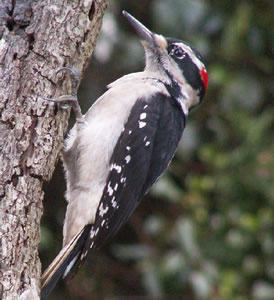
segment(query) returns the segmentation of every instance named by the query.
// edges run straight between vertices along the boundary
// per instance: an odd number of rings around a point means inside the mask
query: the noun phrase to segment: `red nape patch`
[[[204,85],[205,91],[207,90],[208,84],[208,74],[207,72],[204,68],[200,70],[200,75]]]

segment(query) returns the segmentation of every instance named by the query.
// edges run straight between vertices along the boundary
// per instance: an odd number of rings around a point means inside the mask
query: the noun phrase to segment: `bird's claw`
[[[56,74],[57,74],[64,71],[69,71],[70,73],[69,72],[71,83],[72,91],[72,95],[77,95],[77,90],[79,86],[80,82],[80,76],[78,72],[75,68],[71,67],[60,67],[60,68],[56,70]]]
[[[43,100],[49,101],[51,102],[60,103],[62,108],[66,109],[69,107],[68,104],[71,104],[75,113],[77,122],[83,122],[84,118],[81,112],[81,109],[79,105],[77,96],[77,92],[80,82],[80,77],[78,72],[75,68],[71,67],[62,67],[56,70],[56,74],[57,74],[64,71],[69,71],[69,74],[71,82],[71,95],[63,95],[57,98],[50,98],[42,96],[41,96]]]
[[[57,103],[62,103],[66,104],[74,102],[77,102],[78,101],[77,97],[70,95],[63,95],[57,98],[50,98],[42,96],[41,96],[43,99],[44,100]]]

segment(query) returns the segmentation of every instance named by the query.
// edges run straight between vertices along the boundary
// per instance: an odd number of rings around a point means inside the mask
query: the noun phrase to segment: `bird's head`
[[[208,79],[208,74],[207,72],[201,56],[198,51],[185,42],[180,40],[163,36],[152,32],[136,19],[124,10],[123,13],[124,15],[133,27],[140,37],[146,53],[146,70],[150,72],[158,72],[163,73],[166,79],[171,85],[175,85],[180,91],[189,101],[187,104],[187,110],[191,110],[195,106],[201,102],[207,89]]]

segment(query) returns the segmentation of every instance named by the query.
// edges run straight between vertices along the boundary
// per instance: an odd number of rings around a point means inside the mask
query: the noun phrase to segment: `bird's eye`
[[[175,56],[180,59],[183,59],[185,56],[185,52],[181,47],[175,46],[174,47],[171,52],[170,54]]]
[[[185,52],[180,48],[176,48],[178,49],[175,49],[174,54],[178,57],[182,57],[183,56]]]

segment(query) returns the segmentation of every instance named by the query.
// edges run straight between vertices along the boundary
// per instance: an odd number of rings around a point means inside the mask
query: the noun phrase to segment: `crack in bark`
[[[33,50],[35,40],[34,33],[31,33],[27,35],[28,37],[29,46],[29,50]]]
[[[92,20],[95,13],[96,12],[96,8],[95,1],[92,1],[91,6],[89,10],[88,17],[89,15],[89,20]]]

